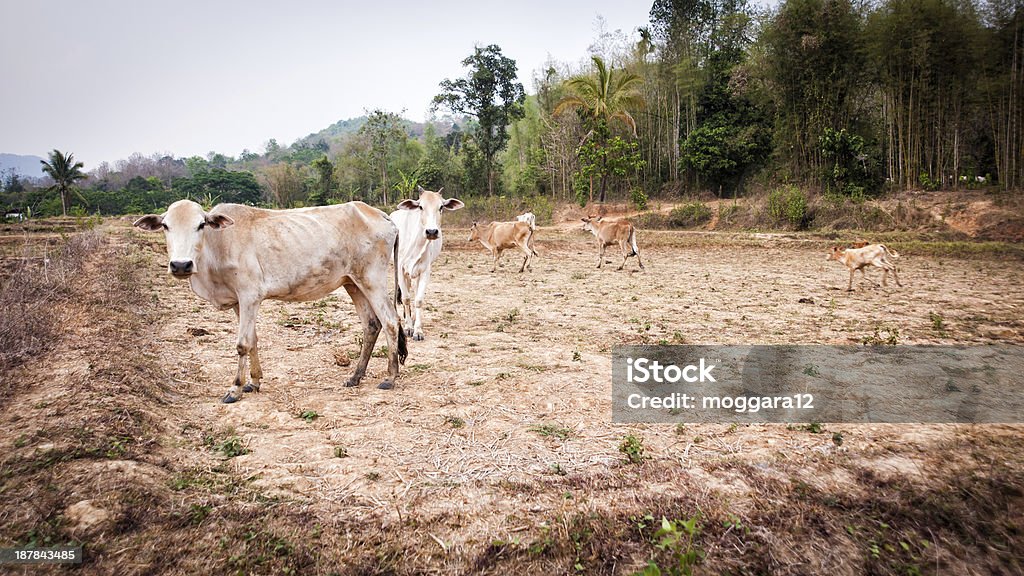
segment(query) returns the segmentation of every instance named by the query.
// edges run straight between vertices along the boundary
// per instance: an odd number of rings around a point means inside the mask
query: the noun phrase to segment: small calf
[[[530,268],[530,261],[536,253],[532,246],[534,231],[527,222],[517,221],[511,222],[493,222],[484,226],[474,222],[471,229],[470,242],[478,241],[492,253],[493,263],[491,272],[495,272],[498,261],[502,253],[506,249],[517,248],[523,252],[524,260],[519,272]]]
[[[835,260],[843,263],[850,271],[847,291],[852,291],[852,283],[855,272],[860,269],[863,275],[863,269],[869,265],[884,269],[882,286],[887,286],[887,276],[891,270],[898,286],[902,286],[898,278],[896,264],[892,261],[899,258],[899,254],[880,244],[876,244],[855,248],[844,248],[834,245],[827,260]]]

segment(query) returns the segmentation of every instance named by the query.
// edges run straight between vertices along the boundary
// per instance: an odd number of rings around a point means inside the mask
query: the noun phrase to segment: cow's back
[[[320,298],[336,289],[345,277],[360,277],[368,260],[388,254],[395,237],[395,229],[384,213],[361,202],[351,202],[339,205],[287,210],[269,210],[234,204],[222,204],[211,210],[211,214],[221,214],[229,217],[236,223],[214,234],[208,234],[202,252],[201,271],[198,280],[206,286],[192,287],[217,292],[216,299],[222,301],[226,292],[256,292],[260,297],[287,300],[306,300]]]

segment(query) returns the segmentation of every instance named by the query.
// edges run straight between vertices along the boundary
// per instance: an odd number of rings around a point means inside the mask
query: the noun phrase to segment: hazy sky
[[[132,153],[168,152],[180,157],[215,151],[237,156],[244,148],[262,153],[265,141],[275,137],[282,146],[336,122],[378,108],[422,121],[441,80],[464,75],[461,61],[478,45],[496,44],[518,64],[520,79],[528,92],[533,92],[532,74],[549,59],[575,63],[584,59],[597,35],[597,15],[604,17],[608,31],[630,32],[647,23],[651,0],[390,1],[124,1],[0,1],[0,69],[4,75],[0,98],[0,152],[44,156],[54,148],[73,153],[90,171],[100,162],[125,158]]]

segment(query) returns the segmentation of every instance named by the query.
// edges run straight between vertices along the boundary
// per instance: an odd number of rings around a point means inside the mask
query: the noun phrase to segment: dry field
[[[450,228],[428,292],[424,342],[409,342],[410,354],[395,390],[377,390],[387,360],[374,357],[361,387],[343,388],[362,330],[344,291],[314,303],[264,302],[257,327],[265,377],[261,391],[229,406],[220,403],[235,370],[235,316],[205,303],[165,273],[161,237],[132,232],[121,221],[102,225],[105,256],[83,272],[87,297],[69,299],[62,343],[0,378],[6,400],[0,410],[0,544],[83,542],[87,573],[191,573],[200,568],[212,573],[397,574],[630,574],[656,563],[663,573],[821,574],[1011,574],[1024,572],[1024,456],[1019,447],[1024,427],[951,425],[628,425],[611,423],[610,351],[617,344],[848,344],[893,337],[899,344],[1024,342],[1024,267],[1019,259],[936,257],[922,241],[899,246],[901,287],[878,288],[879,270],[846,293],[846,269],[826,259],[827,240],[796,234],[639,232],[646,272],[633,259],[619,272],[617,257],[599,271],[593,240],[573,223],[539,229],[533,272],[516,273],[520,261],[509,251],[494,274],[486,251],[465,241],[469,231]],[[123,284],[126,303],[95,291],[97,282],[113,277]],[[628,435],[638,440],[633,463],[621,448]],[[664,516],[672,530],[658,534]]]

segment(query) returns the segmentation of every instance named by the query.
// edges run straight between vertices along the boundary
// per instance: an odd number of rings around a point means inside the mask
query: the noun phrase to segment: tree
[[[600,56],[591,57],[596,73],[579,75],[569,78],[565,83],[568,93],[556,106],[554,112],[556,116],[567,110],[576,110],[584,119],[585,124],[590,129],[584,140],[593,139],[598,148],[605,148],[611,136],[612,122],[617,121],[629,129],[633,137],[636,138],[636,122],[629,109],[643,108],[644,100],[639,90],[642,80],[639,76],[624,70],[617,71],[608,67]],[[610,156],[606,153],[596,153],[602,164],[596,168],[595,175],[600,176],[600,202],[605,202],[607,178],[611,171],[605,162]]]
[[[399,115],[378,109],[370,113],[365,124],[359,129],[358,134],[369,141],[369,164],[380,175],[379,188],[382,193],[383,204],[388,205],[388,164],[389,156],[394,145],[409,138],[402,119]]]
[[[60,193],[63,215],[67,216],[69,195],[74,188],[76,181],[88,178],[81,170],[85,164],[81,162],[73,162],[73,153],[64,154],[55,148],[49,155],[49,161],[41,160],[42,170],[55,182],[47,191]]]
[[[493,194],[495,170],[495,158],[498,152],[503,149],[509,138],[507,128],[510,123],[524,116],[525,92],[521,83],[517,82],[517,67],[515,61],[502,55],[500,47],[495,44],[482,48],[476,46],[474,54],[463,60],[462,65],[471,69],[466,77],[454,80],[446,79],[441,83],[442,93],[434,97],[432,109],[444,106],[458,114],[467,114],[475,117],[478,123],[473,132],[473,137],[483,157],[489,195]]]
[[[291,208],[296,201],[300,200],[304,193],[304,181],[299,171],[294,165],[287,163],[282,163],[267,167],[263,174],[267,187],[278,206],[282,208]]]
[[[336,184],[334,177],[334,166],[325,154],[311,163],[317,177],[316,190],[315,192],[317,204],[327,201],[331,196],[332,191]]]

